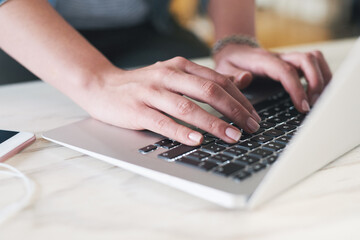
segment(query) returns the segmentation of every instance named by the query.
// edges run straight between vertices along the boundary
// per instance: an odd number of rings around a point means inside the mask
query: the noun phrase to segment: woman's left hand
[[[222,74],[234,76],[234,82],[240,89],[244,88],[251,83],[252,78],[252,74],[256,75],[269,77],[276,81],[279,81],[290,95],[293,102],[297,110],[304,113],[309,111],[309,106],[314,104],[326,86],[330,81],[332,77],[330,69],[323,55],[320,51],[316,51],[301,53],[297,52],[287,53],[273,53],[261,48],[253,48],[247,45],[229,44],[214,55],[214,59],[216,64],[216,71]],[[306,93],[300,81],[301,75],[305,76],[308,86]]]

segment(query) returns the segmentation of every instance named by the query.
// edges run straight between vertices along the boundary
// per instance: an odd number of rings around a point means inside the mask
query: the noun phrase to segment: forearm
[[[242,34],[250,36],[255,37],[255,0],[211,0],[209,4],[209,13],[214,25],[215,31],[215,39],[218,40],[230,35],[238,34]]]
[[[11,0],[0,7],[0,47],[10,55],[42,79],[53,85],[77,101],[76,96],[81,88],[85,88],[92,84],[97,74],[107,68],[112,68],[112,64],[98,51],[92,46],[57,13],[46,0]]]

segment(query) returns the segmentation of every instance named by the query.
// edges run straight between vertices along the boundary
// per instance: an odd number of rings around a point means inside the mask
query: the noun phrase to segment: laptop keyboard
[[[253,174],[266,168],[276,161],[278,157],[294,135],[304,119],[305,115],[298,112],[294,107],[289,97],[286,93],[280,93],[254,106],[262,119],[259,130],[252,134],[243,132],[240,141],[234,144],[229,144],[214,136],[208,133],[204,133],[204,140],[201,146],[190,146],[184,145],[170,139],[165,139],[139,149],[139,153],[146,154],[155,151],[160,148],[169,150],[157,155],[159,158],[178,164],[182,164],[225,177],[230,177],[236,180],[245,180]],[[224,117],[222,119],[236,126]]]

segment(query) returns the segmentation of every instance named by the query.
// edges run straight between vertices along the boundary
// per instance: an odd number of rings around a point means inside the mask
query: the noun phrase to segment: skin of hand
[[[233,143],[239,140],[241,133],[238,129],[226,122],[211,115],[199,107],[185,96],[207,103],[232,120],[247,132],[255,132],[259,127],[259,117],[250,103],[233,83],[231,77],[224,76],[210,69],[198,65],[180,57],[139,69],[130,71],[125,71],[114,66],[96,49],[90,44],[57,13],[46,0],[11,0],[0,7],[0,47],[15,59],[26,67],[40,78],[54,86],[83,108],[93,117],[108,124],[131,129],[148,129],[188,145],[199,145],[204,137],[198,132],[177,123],[166,115],[170,115],[194,125],[228,142]]]
[[[196,64],[181,57],[177,57],[172,59],[139,69],[126,71],[115,68],[99,81],[95,81],[100,84],[89,89],[86,103],[83,107],[95,118],[114,125],[137,130],[148,129],[188,145],[199,145],[203,138],[200,133],[177,123],[167,115],[172,116],[206,131],[228,142],[234,143],[239,140],[241,134],[238,129],[226,122],[208,113],[183,95],[207,103],[233,121],[247,132],[258,131],[260,118],[250,103],[234,84],[231,78],[222,75],[210,69]]]
[[[301,53],[297,52],[289,53],[273,53],[261,48],[255,48],[245,45],[229,44],[215,54],[214,59],[216,63],[216,71],[223,74],[233,76],[235,84],[241,89],[247,86],[252,81],[252,74],[256,75],[269,77],[276,81],[279,81],[290,95],[297,110],[304,113],[310,111],[309,106],[314,104],[323,90],[330,81],[332,77],[330,69],[322,53],[317,51]],[[306,93],[300,81],[301,75],[305,76],[308,86]]]
[[[246,45],[229,44],[215,54],[214,58],[216,65],[216,71],[225,75],[233,76],[234,84],[241,89],[250,84],[253,75],[267,76],[281,83],[290,95],[295,106],[300,112],[306,112],[310,109],[309,105],[313,105],[325,87],[329,82],[332,76],[331,72],[321,52],[317,51],[302,53],[273,53],[260,48],[252,48]],[[254,0],[210,0],[209,9],[209,13],[215,28],[215,37],[216,41],[228,36],[239,34],[246,35],[255,38],[255,12],[256,6]],[[305,93],[300,81],[300,75],[304,75],[308,83],[308,89]]]

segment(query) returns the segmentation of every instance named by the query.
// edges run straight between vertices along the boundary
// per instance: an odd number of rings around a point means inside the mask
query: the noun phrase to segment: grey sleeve
[[[0,0],[0,6],[6,2],[9,0]]]

